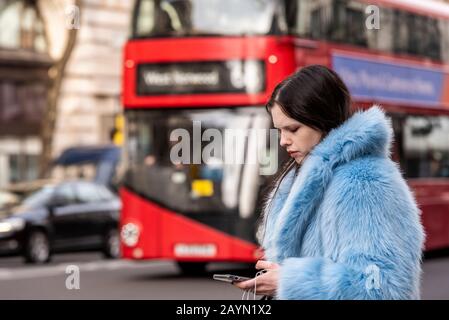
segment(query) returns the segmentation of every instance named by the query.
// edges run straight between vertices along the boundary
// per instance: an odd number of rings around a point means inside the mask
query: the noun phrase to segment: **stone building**
[[[57,118],[53,138],[52,155],[56,156],[64,149],[72,146],[105,144],[110,142],[110,133],[114,125],[114,118],[121,110],[120,94],[121,84],[122,47],[128,36],[133,1],[115,0],[80,0],[80,8],[73,8],[74,0],[1,0],[0,5],[0,188],[14,182],[37,179],[39,171],[39,156],[43,150],[40,138],[41,122],[47,102],[50,76],[55,62],[60,59],[65,49],[70,28],[77,28],[76,41],[65,69],[57,104]]]
[[[48,43],[43,19],[34,3],[30,1],[0,1],[0,188],[12,182],[35,179],[37,177],[41,147],[39,134],[42,115],[47,103],[48,71],[53,61],[48,52]]]
[[[54,155],[58,154],[64,149],[70,146],[98,144],[103,144],[110,141],[110,132],[114,125],[114,118],[121,110],[121,101],[120,96],[121,88],[122,48],[128,36],[131,15],[132,1],[114,0],[82,0],[82,5],[76,44],[67,65],[58,103],[58,116],[56,124],[53,148]]]

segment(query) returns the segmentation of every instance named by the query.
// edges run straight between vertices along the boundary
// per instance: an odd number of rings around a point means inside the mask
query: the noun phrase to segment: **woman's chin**
[[[294,158],[296,163],[301,164],[302,160],[303,162],[304,157],[303,156],[299,156]]]

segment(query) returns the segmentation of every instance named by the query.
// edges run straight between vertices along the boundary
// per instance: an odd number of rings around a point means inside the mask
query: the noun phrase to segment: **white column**
[[[0,188],[2,188],[9,184],[9,161],[8,155],[4,153],[0,153]]]

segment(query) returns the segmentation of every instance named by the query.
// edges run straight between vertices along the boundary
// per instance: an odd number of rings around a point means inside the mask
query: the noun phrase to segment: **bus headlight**
[[[131,247],[136,245],[139,239],[140,234],[140,230],[138,226],[136,224],[132,223],[128,223],[124,225],[123,224],[121,231],[121,237],[122,241],[126,246]]]
[[[9,218],[0,222],[0,233],[6,233],[14,231],[18,231],[22,230],[25,226],[25,220],[21,218]]]

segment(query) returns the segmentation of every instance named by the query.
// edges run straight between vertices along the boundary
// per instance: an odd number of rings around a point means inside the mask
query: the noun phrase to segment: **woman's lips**
[[[290,151],[288,152],[291,157],[294,158],[298,157],[298,156],[302,154],[298,151]]]

